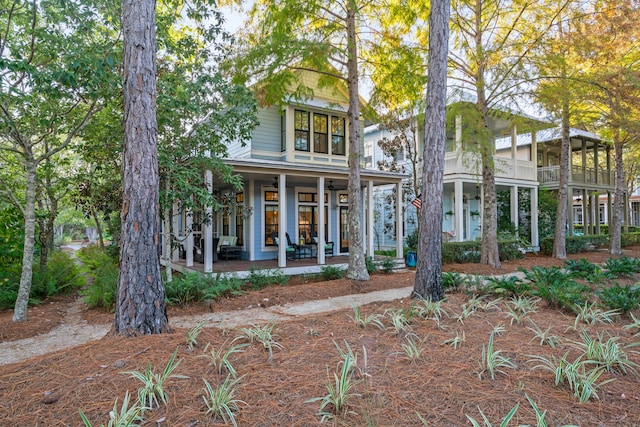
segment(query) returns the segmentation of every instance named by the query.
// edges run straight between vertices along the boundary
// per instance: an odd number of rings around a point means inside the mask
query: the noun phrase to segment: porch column
[[[611,224],[612,212],[612,195],[611,191],[607,191],[607,210],[606,208],[607,216],[607,223],[609,226],[609,234],[611,234],[611,230],[610,228]]]
[[[324,242],[326,241],[325,230],[325,224],[327,220],[325,217],[325,210],[324,187],[325,185],[324,176],[319,176],[317,182],[318,204],[318,225],[317,240],[318,242],[316,246],[317,252],[317,260],[318,264],[323,265],[326,263],[325,257]]]
[[[510,188],[510,210],[511,220],[517,230],[519,226],[519,214],[518,216],[519,210],[518,191],[518,187],[519,186],[515,185]]]
[[[594,179],[596,184],[600,183],[599,174],[598,164],[599,164],[598,160],[598,156],[599,146],[597,141],[595,141],[593,151],[594,149],[594,154],[593,158],[594,164],[595,175]]]
[[[400,234],[400,238],[396,237],[396,258],[404,258],[403,249],[404,246],[402,236],[402,228],[404,223],[403,219],[402,208],[403,192],[402,181],[396,183],[396,192],[398,196],[396,206],[396,230],[400,230],[396,234]]]
[[[581,150],[582,160],[582,173],[583,177],[582,182],[586,184],[587,182],[588,184],[586,166],[587,161],[586,150],[586,141],[583,137],[582,142]]]
[[[531,238],[531,243],[533,247],[536,252],[539,248],[538,211],[538,189],[539,188],[535,187],[530,190],[531,210],[530,214]]]
[[[181,238],[183,234],[179,228],[178,220],[178,216],[180,211],[178,208],[177,203],[173,203],[172,210],[172,217],[171,219],[173,232],[175,236],[178,243],[182,242]],[[179,261],[179,245],[172,251],[172,261]]]
[[[248,183],[247,189],[245,189],[245,199],[249,206],[249,211],[253,213],[252,215],[244,220],[244,224],[248,224],[248,229],[249,233],[243,236],[243,241],[248,248],[249,252],[249,260],[253,262],[256,258],[256,246],[260,245],[262,247],[266,236],[262,236],[262,244],[256,241],[255,236],[256,236],[255,217],[257,211],[255,204],[256,198],[254,197],[255,185],[255,180],[251,179]]]
[[[612,185],[611,172],[611,157],[610,148],[608,145],[606,148],[606,160],[607,176],[607,180],[606,184],[608,185]]]
[[[186,220],[184,232],[186,233],[186,240],[185,244],[186,256],[186,266],[189,267],[193,266],[193,256],[194,240],[192,228],[193,228],[193,211],[188,211],[185,216]]]
[[[374,188],[372,179],[367,182],[367,234],[367,255],[373,259],[374,253],[374,199],[373,190]],[[400,198],[401,194],[398,195]]]
[[[203,229],[204,245],[203,249],[204,253],[204,272],[209,273],[213,271],[212,235],[213,231],[213,212],[211,206],[207,206],[205,209],[205,215],[206,219]],[[205,183],[209,194],[212,194],[213,189],[212,178],[212,174],[211,170],[205,170]]]
[[[286,248],[287,244],[286,239],[286,225],[287,221],[286,208],[286,174],[281,173],[279,176],[278,195],[278,235],[279,239],[278,252],[278,268],[286,268]]]
[[[595,227],[595,232],[596,236],[601,234],[600,221],[600,212],[599,193],[595,193],[593,196],[594,200],[594,204],[595,210],[594,209]]]
[[[623,219],[622,217],[623,222],[624,232],[627,233],[629,232],[629,195],[626,190],[623,193]],[[611,231],[608,232],[611,233]]]
[[[588,234],[588,225],[590,220],[589,203],[589,202],[586,189],[582,189],[582,203],[583,213],[582,217],[583,234],[586,235]]]
[[[518,177],[517,168],[517,160],[516,162],[517,156],[517,127],[515,124],[512,126],[511,133],[511,154],[512,160],[513,166],[512,164],[513,171],[511,176],[514,178]]]
[[[455,202],[454,211],[455,235],[455,241],[461,242],[465,239],[464,232],[463,205],[463,181],[455,181],[454,186],[454,204]]]
[[[568,185],[567,190],[568,197],[567,198],[567,222],[568,236],[574,236],[573,211],[573,187],[569,186]],[[583,210],[583,223],[584,221],[584,208]]]
[[[532,130],[531,135],[532,140],[531,143],[531,161],[535,163],[534,164],[537,170],[538,165],[537,156],[538,151],[537,146],[537,132],[534,130]],[[536,189],[536,193],[537,195],[537,191]]]

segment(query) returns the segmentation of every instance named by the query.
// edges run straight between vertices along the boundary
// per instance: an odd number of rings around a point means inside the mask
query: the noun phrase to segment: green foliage
[[[557,210],[557,198],[555,192],[549,190],[541,186],[538,189],[538,227],[539,239],[543,239],[554,236],[555,230],[555,221]]]
[[[594,274],[598,273],[601,269],[596,265],[590,262],[586,258],[582,258],[577,261],[570,259],[565,261],[565,269],[572,273],[573,277],[584,279],[588,278]]]
[[[500,424],[499,427],[507,427],[517,411],[519,407],[519,403],[515,403],[517,404],[509,411]],[[482,410],[478,406],[478,410],[483,419],[484,427],[492,427],[492,425]],[[468,419],[471,423],[473,427],[482,427],[475,419],[468,415],[466,415]]]
[[[481,369],[479,373],[480,378],[484,372],[488,372],[493,381],[495,378],[495,374],[499,372],[504,373],[501,369],[504,368],[515,368],[516,366],[511,360],[506,357],[501,355],[502,351],[494,349],[494,331],[490,335],[488,344],[485,347],[484,343],[482,348]]]
[[[186,343],[189,350],[193,350],[194,347],[198,345],[197,339],[202,329],[206,323],[207,322],[200,322],[200,323],[188,331],[185,338]]]
[[[289,276],[287,276],[279,269],[259,269],[251,267],[247,281],[250,283],[253,290],[258,290],[273,284],[282,285],[286,284],[289,280]]]
[[[624,314],[628,313],[637,308],[640,307],[640,287],[638,284],[621,286],[615,282],[614,284],[608,287],[604,287],[598,290],[597,294],[603,305],[610,309],[619,311]]]
[[[174,364],[178,349],[176,348],[169,360],[165,368],[161,374],[154,373],[151,368],[151,364],[149,363],[145,372],[133,371],[122,372],[140,380],[144,385],[138,389],[138,398],[141,404],[148,408],[152,408],[160,404],[160,401],[166,405],[167,401],[166,382],[172,378],[189,378],[183,375],[172,373],[179,366],[180,361]]]
[[[396,266],[394,259],[391,257],[384,257],[378,264],[378,265],[380,269],[383,273],[388,274],[392,273]]]
[[[143,420],[142,414],[145,408],[141,406],[139,401],[137,401],[129,408],[130,396],[128,390],[123,400],[122,407],[118,411],[117,400],[115,400],[113,410],[109,412],[109,420],[107,426],[110,427],[138,427]],[[79,409],[80,416],[85,426],[86,427],[93,427],[83,412]]]
[[[376,272],[377,270],[377,264],[372,257],[365,257],[365,263],[368,274],[372,274]]]
[[[237,385],[240,379],[232,379],[228,374],[223,383],[214,389],[207,380],[203,378],[205,385],[203,398],[207,408],[207,415],[211,414],[212,417],[222,419],[223,423],[229,421],[236,427],[237,423],[235,419],[235,414],[239,409],[239,403],[246,404],[246,402],[235,398],[237,391]]]
[[[530,270],[524,270],[525,278],[531,281],[535,288],[532,293],[548,302],[552,307],[565,308],[571,309],[575,306],[584,304],[588,299],[591,290],[588,286],[577,283],[568,272],[563,272],[560,268],[556,267],[545,268],[543,267],[535,266]]]
[[[552,327],[550,326],[543,331],[532,319],[528,319],[532,326],[527,328],[536,334],[530,341],[537,339],[541,340],[540,341],[540,345],[547,345],[554,349],[560,343],[560,339],[557,335],[552,335],[551,332]]]
[[[474,241],[472,242],[444,242],[442,246],[442,263],[476,263],[480,261],[481,241]],[[518,259],[524,257],[520,250],[522,241],[515,239],[510,239],[508,240],[501,240],[498,242],[499,250],[499,256],[501,260]]]
[[[236,295],[241,294],[242,282],[239,278],[222,276],[219,272],[216,276],[207,275],[197,272],[193,272],[181,275],[176,275],[172,281],[165,283],[165,293],[168,304],[183,305],[191,303],[214,300],[229,295]]]
[[[566,236],[566,250],[567,254],[573,254],[583,252],[588,252],[595,251],[599,248],[608,244],[609,239],[609,235],[588,235],[584,236]],[[540,249],[543,254],[548,255],[552,255],[553,251],[553,237],[548,237],[540,240]]]
[[[625,256],[618,258],[610,258],[606,260],[605,264],[605,268],[612,277],[628,277],[632,276],[636,273],[640,272],[640,259],[624,257]]]
[[[586,362],[602,367],[608,372],[620,372],[627,375],[627,370],[631,371],[635,373],[638,366],[635,362],[631,361],[625,351],[625,347],[621,346],[617,341],[617,337],[610,337],[606,341],[603,334],[598,334],[597,338],[591,338],[586,330],[581,330],[580,335],[582,342],[573,343],[575,346],[583,351]]]
[[[578,323],[582,322],[588,324],[604,323],[609,324],[614,323],[614,316],[618,316],[619,312],[615,310],[602,311],[595,302],[587,303],[574,306],[573,309],[576,313],[576,318],[573,326],[576,330]]]
[[[364,316],[362,315],[358,306],[353,306],[354,315],[353,315],[352,319],[358,327],[365,328],[371,324],[384,331],[384,325],[382,321],[382,315],[375,313],[373,313],[368,316]]]
[[[321,278],[326,281],[330,280],[334,280],[343,278],[346,272],[342,269],[336,266],[328,265],[323,267],[322,268],[320,274]]]
[[[89,275],[93,278],[93,282],[80,293],[84,296],[85,302],[89,308],[101,308],[109,310],[113,310],[115,306],[118,282],[119,271],[117,265],[111,261],[111,257],[106,257],[104,264],[98,266],[94,269],[89,271]]]
[[[463,286],[467,279],[462,275],[458,273],[452,272],[442,272],[442,284],[444,292],[454,292],[459,290]]]
[[[248,346],[248,343],[236,344],[228,347],[226,341],[217,351],[214,346],[209,343],[206,346],[203,353],[204,354],[198,357],[204,357],[210,360],[210,366],[214,367],[218,374],[223,374],[225,371],[235,378],[238,374],[229,359],[232,354],[243,352],[244,347]]]
[[[524,282],[515,276],[496,276],[494,277],[489,277],[485,289],[489,292],[499,295],[506,295],[513,296],[522,295],[528,293],[531,289],[528,283]]]
[[[272,361],[273,351],[273,347],[282,349],[284,347],[274,339],[276,336],[273,332],[276,324],[268,324],[261,326],[253,325],[249,328],[243,328],[240,330],[242,335],[237,338],[245,338],[249,343],[260,342],[268,353],[268,361]]]
[[[640,232],[636,231],[632,232],[626,233],[621,233],[621,245],[622,247],[633,246],[639,246],[640,244]],[[630,229],[632,228],[631,226]]]
[[[68,253],[59,251],[51,255],[44,271],[34,271],[31,293],[32,298],[45,298],[56,295],[65,293],[69,293],[85,285],[86,281],[85,276],[82,275],[80,267],[74,261]]]
[[[419,236],[418,231],[417,229],[407,235],[405,240],[407,246],[409,250],[413,251],[417,250],[418,246]]]

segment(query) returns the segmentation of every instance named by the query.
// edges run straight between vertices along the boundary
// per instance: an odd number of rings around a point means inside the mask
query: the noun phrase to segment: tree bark
[[[120,270],[115,315],[112,334],[129,336],[169,332],[165,301],[165,293],[161,275],[159,252],[159,181],[157,151],[155,7],[154,0],[122,0],[122,13],[124,76],[124,146],[122,171],[123,201],[121,216],[122,223],[120,255]]]
[[[615,196],[613,205],[611,222],[609,227],[610,243],[609,252],[613,255],[622,255],[621,244],[621,219],[623,215],[623,197],[624,182],[623,159],[623,144],[620,137],[620,128],[616,127],[613,132],[614,152],[616,176],[615,177]]]
[[[558,203],[556,213],[556,218],[553,251],[553,257],[560,259],[567,259],[566,246],[566,229],[568,222],[568,206],[569,200],[568,187],[570,168],[570,119],[569,102],[567,97],[563,95],[562,120],[561,138],[560,167],[558,198]]]
[[[26,186],[24,218],[25,223],[24,236],[24,242],[21,277],[18,293],[14,309],[13,322],[21,322],[27,320],[27,310],[33,273],[33,256],[35,240],[35,204],[37,181],[36,172],[37,168],[37,164],[30,151],[25,150]]]
[[[429,299],[436,301],[444,298],[444,291],[442,285],[442,226],[443,204],[443,183],[446,129],[446,94],[450,4],[449,0],[432,2],[429,20],[430,33],[429,38],[428,81],[427,85],[422,183],[422,197],[423,203],[419,213],[419,236],[416,275],[412,297],[417,298]]]
[[[349,264],[346,277],[353,280],[366,281],[370,279],[366,267],[362,229],[361,212],[362,214],[360,167],[360,130],[359,119],[360,114],[359,107],[358,66],[356,30],[356,22],[355,17],[357,6],[354,0],[348,0],[346,13],[347,43],[348,58],[347,63],[347,81],[349,97],[349,154],[348,213],[349,219],[348,223],[349,237]]]

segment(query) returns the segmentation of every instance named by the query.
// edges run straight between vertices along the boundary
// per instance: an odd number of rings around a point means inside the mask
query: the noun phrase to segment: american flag
[[[421,199],[421,194],[420,194],[410,203],[418,209],[420,209],[422,204]]]

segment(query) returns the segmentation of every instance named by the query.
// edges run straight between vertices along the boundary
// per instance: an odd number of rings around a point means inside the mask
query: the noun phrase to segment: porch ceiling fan
[[[331,191],[343,190],[347,188],[337,187],[333,185],[333,180],[329,180],[329,185],[328,183],[327,189]]]
[[[278,176],[276,176],[275,178],[274,176],[274,181],[272,185],[273,187],[277,189],[279,185],[279,183]]]

